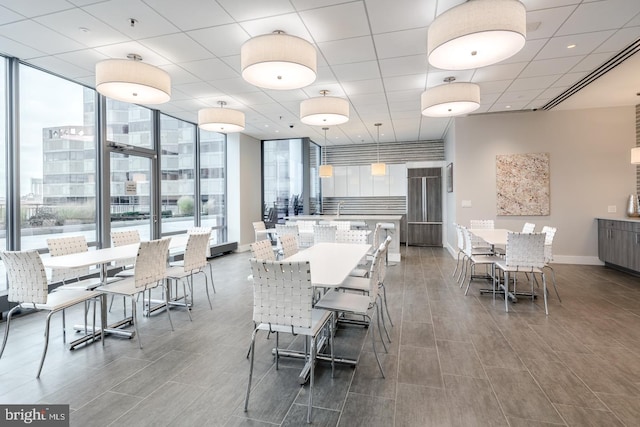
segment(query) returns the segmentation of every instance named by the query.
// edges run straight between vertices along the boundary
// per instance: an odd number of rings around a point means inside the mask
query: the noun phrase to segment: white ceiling
[[[298,118],[300,101],[317,95],[325,88],[334,96],[346,97],[351,105],[351,120],[328,131],[327,144],[366,143],[377,139],[374,123],[382,122],[380,142],[442,139],[451,120],[422,117],[420,110],[420,95],[426,88],[441,84],[446,76],[477,83],[481,86],[481,107],[475,113],[538,109],[640,37],[640,0],[521,0],[527,10],[528,35],[526,45],[518,54],[496,65],[465,71],[447,71],[429,67],[426,54],[427,28],[436,16],[465,0],[51,0],[0,0],[0,52],[93,87],[95,62],[109,58],[125,58],[128,53],[139,53],[145,62],[164,68],[172,76],[172,101],[153,108],[195,123],[198,109],[226,101],[229,107],[246,112],[246,133],[260,140],[308,136],[323,145],[322,129],[302,124]],[[279,29],[312,42],[318,50],[318,78],[310,87],[290,91],[261,90],[243,81],[240,75],[240,46],[249,38]],[[640,104],[640,54],[633,57],[555,108],[557,109],[602,107]],[[131,27],[130,18],[138,21]]]

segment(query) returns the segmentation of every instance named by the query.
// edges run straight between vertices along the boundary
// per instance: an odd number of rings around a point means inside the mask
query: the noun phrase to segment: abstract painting
[[[497,215],[523,216],[540,215],[550,215],[550,190],[549,153],[532,153],[528,154],[496,155],[496,195]]]

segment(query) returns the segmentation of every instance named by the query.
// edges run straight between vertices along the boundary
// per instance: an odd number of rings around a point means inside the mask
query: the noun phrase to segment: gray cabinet
[[[598,255],[600,259],[608,265],[634,271],[640,273],[640,221],[622,221],[618,220],[598,219]]]
[[[407,169],[407,183],[408,187],[407,194],[407,244],[419,246],[442,246],[442,185],[441,168],[418,168],[414,169]]]

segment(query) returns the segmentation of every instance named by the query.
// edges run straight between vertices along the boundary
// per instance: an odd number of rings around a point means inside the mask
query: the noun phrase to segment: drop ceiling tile
[[[366,0],[367,13],[371,22],[371,26],[373,34],[377,34],[423,27],[430,25],[435,14],[435,6],[437,2],[420,0],[394,0],[391,8],[388,0]],[[426,36],[424,40],[426,44]]]
[[[521,91],[510,91],[504,94],[499,97],[497,103],[512,104],[512,109],[514,105],[520,103],[527,103],[536,98],[543,90],[523,90]]]
[[[640,34],[640,25],[619,30],[599,46],[595,49],[594,53],[600,53],[607,52],[611,54],[611,56],[627,47],[637,39]]]
[[[177,33],[175,34],[167,35],[140,40],[141,44],[154,51],[174,63],[178,63],[202,60],[207,59],[211,57],[211,53],[201,45],[183,33]]]
[[[416,55],[427,55],[427,28],[419,28],[414,29],[374,35],[375,48],[379,59]]]
[[[552,99],[559,95],[567,89],[570,87],[568,86],[557,86],[559,87],[555,87],[549,88],[541,92],[538,97],[533,101],[540,102],[537,100],[544,99]]]
[[[331,67],[338,80],[344,82],[362,80],[366,80],[376,78],[380,78],[380,73],[378,69],[378,63],[375,61],[368,61],[359,63],[338,65]]]
[[[42,16],[34,19],[35,21],[88,47],[95,47],[104,45],[124,42],[130,39],[125,35],[96,18],[80,9],[73,9]]]
[[[448,128],[448,123],[454,119],[447,118],[443,119],[433,118],[426,118],[421,121],[419,136],[419,140],[424,141],[434,140],[438,140],[443,139]]]
[[[218,79],[210,81],[210,83],[225,93],[230,94],[240,94],[251,93],[262,90],[248,83],[243,79],[239,77],[234,78],[226,79]]]
[[[472,81],[476,83],[502,80],[513,79],[518,76],[521,71],[528,65],[525,61],[521,63],[503,64],[498,64],[477,69],[473,76]]]
[[[520,0],[525,6],[528,11],[553,8],[558,7],[569,5],[577,5],[583,1],[581,0]]]
[[[47,56],[45,57],[37,58],[30,60],[30,64],[63,76],[73,79],[79,77],[86,76],[90,73],[86,69],[79,67],[53,56]]]
[[[310,9],[316,9],[314,8],[329,6],[341,3],[344,3],[344,0],[291,0],[291,2],[298,11]]]
[[[0,25],[25,19],[26,18],[22,15],[18,13],[12,11],[2,6],[0,6]]]
[[[560,75],[554,74],[556,75],[541,76],[526,78],[519,78],[512,83],[509,87],[509,91],[541,90],[547,88],[559,79]]]
[[[363,80],[343,83],[343,87],[345,92],[347,96],[363,94],[383,92],[384,88],[380,79],[371,79],[367,80]]]
[[[400,111],[392,110],[391,115],[394,122],[399,119],[408,119],[421,120],[420,117],[421,116],[419,108],[419,102],[418,105],[418,109],[412,110],[408,110]]]
[[[235,55],[239,55],[242,44],[250,38],[244,29],[238,24],[232,24],[224,25],[196,30],[187,32],[187,35],[195,40],[216,56],[223,57]]]
[[[241,22],[240,24],[245,31],[252,37],[265,34],[270,34],[277,30],[281,30],[288,34],[302,38],[310,42],[313,42],[312,38],[298,14],[294,13],[289,13],[289,14],[273,16]]]
[[[184,31],[221,25],[233,22],[233,20],[218,3],[210,0],[190,0],[187,7],[184,2],[172,0],[145,0],[145,3],[174,24],[179,28]]]
[[[220,108],[219,102],[223,102],[227,103],[223,106],[226,108],[234,109],[242,111],[246,108],[244,104],[240,103],[239,101],[232,97],[227,95],[221,94],[213,96],[209,96],[199,97],[198,99],[202,102],[210,107]]]
[[[501,64],[505,64],[523,62],[527,62],[533,60],[540,51],[545,45],[549,39],[538,39],[536,40],[527,40],[524,47],[517,53],[511,57],[499,63]]]
[[[345,93],[342,86],[338,83],[328,84],[315,84],[305,87],[301,89],[308,97],[315,97],[323,95],[319,91],[328,90],[327,95],[331,96],[340,97],[344,97]]]
[[[238,77],[238,72],[232,69],[226,64],[219,59],[208,59],[197,61],[185,62],[178,64],[202,80],[209,81]]]
[[[201,80],[181,67],[177,65],[173,64],[169,64],[158,67],[169,73],[171,77],[172,85],[186,84],[200,81]]]
[[[384,93],[380,92],[379,93],[367,94],[354,95],[349,98],[351,102],[355,107],[360,108],[363,106],[370,104],[386,105],[387,100]]]
[[[83,49],[85,46],[34,21],[27,20],[12,23],[0,26],[0,35],[4,36],[27,46],[38,46],[38,50],[42,51],[48,54],[53,54]]]
[[[561,27],[556,35],[558,36],[584,33],[586,31],[592,32],[608,30],[619,28],[629,21],[629,18],[640,13],[640,2],[636,1],[622,0],[609,0],[605,1],[582,2],[573,13]]]
[[[460,70],[458,71],[445,71],[429,72],[427,76],[426,83],[426,87],[428,88],[439,85],[445,83],[445,79],[450,77],[454,77],[456,82],[468,82],[472,81],[472,76],[474,76],[474,70]]]
[[[571,56],[567,57],[534,61],[527,65],[518,76],[520,78],[534,77],[539,76],[563,74],[570,71],[571,69],[583,59],[583,56]]]
[[[75,65],[89,71],[94,72],[96,63],[103,60],[108,59],[108,57],[93,49],[85,49],[79,51],[69,52],[57,55],[55,56],[59,59]]]
[[[423,91],[422,89],[418,90],[413,90],[401,91],[387,92],[387,98],[388,102],[394,102],[411,101],[417,99],[419,99]]]
[[[238,101],[244,105],[249,106],[273,103],[273,99],[263,92],[261,90],[256,92],[249,92],[236,95],[234,96]]]
[[[82,8],[87,12],[99,19],[100,19],[132,39],[136,40],[168,34],[176,33],[180,31],[178,27],[174,25],[167,19],[139,0],[110,0],[110,1],[88,5]],[[131,18],[136,19],[137,23],[132,26],[130,22]]]
[[[514,80],[502,80],[500,81],[494,81],[484,82],[478,83],[480,87],[482,98],[486,94],[498,93],[499,94],[503,93],[510,85]]]
[[[221,57],[220,59],[232,69],[237,71],[239,74],[241,71],[241,59],[239,54],[237,55]]]
[[[560,87],[571,86],[576,83],[583,78],[589,73],[585,72],[573,72],[571,73],[567,73],[562,76],[554,83],[552,87]]]
[[[365,36],[320,43],[318,43],[318,49],[327,62],[337,65],[342,64],[367,61],[376,59],[376,51],[374,47],[373,41],[370,36]]]
[[[175,88],[183,93],[195,98],[201,98],[217,96],[221,96],[223,93],[216,88],[205,82],[194,82],[196,83],[178,84],[173,85]]]
[[[94,48],[99,52],[111,58],[126,59],[128,54],[137,54],[141,56],[143,62],[157,66],[170,64],[170,61],[166,58],[165,58],[154,51],[137,42],[132,41],[130,42],[121,43]]]
[[[317,71],[317,75],[314,85],[335,84],[337,83],[337,79],[332,69],[327,66],[322,66],[318,65]]]
[[[573,72],[590,72],[594,70],[607,61],[612,57],[611,53],[601,53],[599,54],[592,54],[585,57],[574,66],[570,71]]]
[[[533,23],[539,23],[539,26],[533,31],[528,30],[526,36],[527,41],[539,39],[547,39],[555,35],[558,30],[576,8],[576,4],[571,6],[561,7],[556,7],[534,11],[527,11],[527,24],[530,25]]]
[[[353,2],[316,9],[309,10],[300,12],[303,22],[309,30],[313,39],[316,43],[353,37],[365,36],[369,34],[369,25],[364,7],[361,2]]]
[[[414,89],[424,90],[426,88],[427,76],[426,74],[417,74],[413,75],[398,77],[387,77],[383,79],[384,83],[384,87],[388,92],[399,91],[404,91]]]
[[[420,114],[421,108],[421,103],[419,95],[412,100],[400,102],[388,102],[389,110],[395,112],[409,112],[415,116]]]
[[[24,44],[0,35],[0,53],[10,56],[18,58],[23,60],[27,60],[31,58],[45,56],[46,53],[39,50],[33,48]],[[1,26],[0,29],[1,32]]]
[[[265,90],[265,93],[273,99],[278,102],[283,102],[294,101],[298,102],[303,100],[308,99],[308,95],[304,91],[300,89],[293,90],[287,90],[283,91],[275,90]]]
[[[548,42],[541,50],[535,58],[537,60],[541,59],[558,58],[564,57],[568,55],[576,56],[589,54],[614,34],[614,31],[604,31],[581,34],[567,36],[555,37]],[[572,48],[567,47],[571,45],[576,45]]]
[[[172,85],[171,92],[171,101],[168,101],[172,103],[176,101],[180,101],[185,100],[191,98],[191,96],[181,91],[174,85]]]
[[[272,16],[295,12],[289,0],[271,0],[267,1],[261,0],[245,0],[241,1],[235,0],[216,0],[223,7],[225,11],[231,15],[234,20],[239,22],[259,18],[266,16]]]
[[[428,63],[426,55],[414,55],[405,57],[384,59],[379,61],[382,76],[386,78],[396,76],[421,74],[426,72],[428,68]]]
[[[56,12],[68,9],[73,8],[73,4],[65,0],[29,1],[0,0],[0,5],[2,5],[14,12],[29,18]]]
[[[516,101],[503,103],[500,99],[493,107],[489,108],[488,112],[496,112],[513,111],[517,111],[523,109],[530,101]]]

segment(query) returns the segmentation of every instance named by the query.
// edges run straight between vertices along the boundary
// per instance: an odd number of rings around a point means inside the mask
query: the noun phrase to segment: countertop
[[[344,214],[346,215],[335,216],[337,215],[305,215],[289,216],[284,218],[291,220],[297,220],[295,219],[304,220],[326,220],[330,221],[335,220],[369,220],[392,221],[400,221],[403,215],[350,215]]]
[[[601,220],[621,221],[626,222],[632,222],[636,223],[640,222],[640,217],[628,217],[624,216],[626,217],[596,217],[596,219]]]

